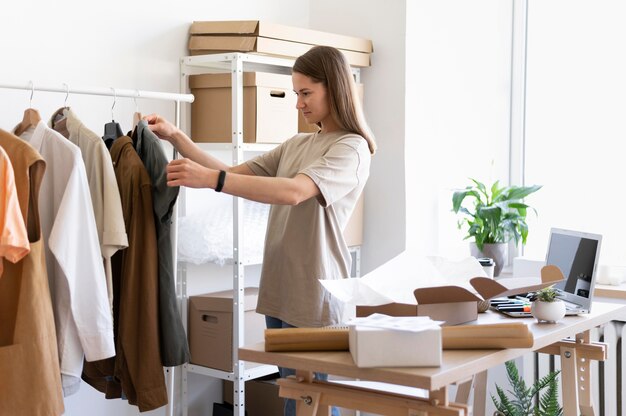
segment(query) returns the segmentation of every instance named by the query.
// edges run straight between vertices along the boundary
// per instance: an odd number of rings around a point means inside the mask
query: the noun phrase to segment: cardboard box
[[[188,337],[191,356],[191,363],[226,371],[232,371],[233,367],[232,354],[233,336],[233,308],[232,291],[226,291],[193,296],[189,297]],[[265,320],[264,316],[255,312],[258,294],[258,288],[246,288],[244,292],[244,307],[245,311],[244,322],[244,338],[246,345],[264,341]]]
[[[303,54],[316,45],[332,46],[342,51],[351,65],[362,67],[370,66],[370,54],[374,51],[371,40],[355,37],[259,21],[198,21],[193,23],[190,30],[189,47],[191,55],[214,53],[223,53],[228,51],[251,52],[290,58],[294,59]]]
[[[563,276],[558,267],[550,265],[541,268],[541,283],[515,287],[510,286],[505,282],[483,277],[471,278],[470,283],[478,293],[480,297],[465,289],[457,286],[444,286],[415,289],[414,294],[418,305],[396,303],[374,306],[356,306],[356,317],[363,317],[374,313],[380,313],[392,316],[429,316],[434,320],[445,321],[444,326],[460,324],[476,320],[478,316],[477,307],[478,301],[536,291],[545,287],[550,286],[563,280]]]
[[[294,59],[305,53],[315,45],[261,37],[247,36],[191,36],[189,40],[189,50],[191,55],[200,55],[230,52],[250,52],[286,58]],[[356,67],[367,67],[371,66],[370,54],[347,50],[339,49],[344,55],[350,65]]]
[[[349,36],[283,25],[262,21],[252,20],[250,21],[193,21],[190,31],[190,35],[210,35],[214,34],[225,35],[244,35],[286,40],[301,43],[315,44],[335,47],[341,49],[350,50],[368,53],[373,53],[373,46],[371,40]]]
[[[259,416],[282,415],[284,410],[284,403],[285,399],[279,397],[279,387],[274,376],[270,376],[249,381],[245,385],[245,405],[246,413],[250,416]],[[223,388],[223,402],[233,404],[233,382],[224,379]]]
[[[296,97],[293,91],[291,76],[278,74],[247,72],[243,74],[243,138],[245,143],[280,143],[297,134],[298,112],[296,108]],[[195,99],[191,107],[191,138],[197,142],[232,142],[232,94],[230,74],[203,74],[189,76],[189,85]]]
[[[441,328],[437,327],[417,332],[384,329],[361,326],[351,326],[349,330],[349,349],[356,366],[361,368],[382,367],[437,367],[441,365],[442,357],[442,349]]]

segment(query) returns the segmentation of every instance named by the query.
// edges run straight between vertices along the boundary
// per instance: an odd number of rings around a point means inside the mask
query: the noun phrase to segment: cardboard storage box
[[[226,291],[193,296],[189,297],[188,334],[191,357],[191,363],[226,371],[232,371],[233,365],[232,359],[233,329],[233,308],[232,291]],[[246,344],[258,343],[264,340],[265,320],[264,316],[255,312],[258,294],[258,288],[245,288],[244,305],[245,312],[244,321],[245,329],[244,340]]]
[[[382,367],[437,367],[441,365],[442,357],[442,347],[441,328],[438,326],[417,332],[394,330],[361,326],[350,326],[349,333],[349,349],[356,366],[361,368]]]
[[[279,396],[279,387],[274,376],[269,376],[249,381],[245,385],[245,408],[248,416],[265,416],[282,415],[284,408],[284,399]],[[233,404],[233,382],[224,379],[223,388],[223,402]]]
[[[243,74],[243,138],[245,143],[279,143],[296,135],[298,127],[298,112],[296,108],[296,97],[293,91],[291,76],[278,74],[247,72]],[[191,106],[191,138],[197,142],[232,142],[232,94],[230,74],[204,74],[189,76],[189,87],[196,98]]]
[[[555,266],[544,266],[541,270],[541,283],[524,286],[513,287],[508,285],[506,281],[498,281],[484,277],[477,277],[470,280],[471,284],[480,295],[480,297],[463,288],[456,286],[446,286],[419,288],[414,291],[414,295],[417,301],[417,305],[398,303],[393,303],[375,306],[356,306],[356,317],[363,317],[374,313],[380,313],[392,316],[429,316],[434,320],[445,321],[444,326],[460,324],[476,320],[478,316],[477,307],[478,301],[536,291],[540,289],[554,284],[564,279],[560,270]]]
[[[250,52],[272,55],[290,58],[295,58],[305,53],[312,47],[316,45],[332,46],[342,51],[351,65],[363,67],[370,66],[370,55],[373,49],[371,40],[343,35],[258,21],[199,21],[193,23],[190,30],[189,47],[191,55],[214,53],[221,53],[229,51]]]

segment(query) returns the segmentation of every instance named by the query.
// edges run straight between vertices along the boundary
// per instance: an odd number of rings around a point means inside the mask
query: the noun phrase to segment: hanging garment
[[[46,263],[54,313],[59,351],[59,358],[64,392],[66,396],[78,391],[83,362],[83,354],[88,361],[99,360],[115,355],[112,316],[108,300],[103,264],[101,258],[94,216],[83,162],[78,148],[48,126],[41,120],[34,129],[29,129],[20,136],[32,145],[42,156],[48,165],[41,189],[39,210],[46,251]]]
[[[71,109],[64,107],[53,114],[49,123],[55,130],[79,147],[84,163],[93,207],[101,254],[104,262],[109,302],[112,310],[113,294],[111,271],[111,256],[119,250],[127,247],[128,243],[122,211],[119,191],[109,151],[101,138],[82,123]]]
[[[179,192],[179,187],[167,187],[166,167],[168,162],[163,152],[160,141],[148,127],[146,121],[140,120],[137,125],[133,139],[135,148],[151,179],[153,194],[153,208],[157,237],[158,252],[160,341],[162,366],[177,366],[189,361],[190,355],[186,336],[177,305],[175,282],[171,231],[173,208]]]
[[[30,249],[25,225],[18,202],[13,169],[10,159],[4,149],[0,145],[0,256],[0,279],[3,272],[3,258],[6,258],[9,262],[15,263],[20,260],[29,253]]]
[[[158,270],[156,232],[152,211],[152,186],[146,170],[133,147],[131,138],[126,136],[116,139],[111,148],[111,155],[120,192],[129,245],[127,249],[118,252],[112,258],[114,297],[114,313],[116,344],[116,357],[98,362],[85,363],[83,379],[99,391],[104,392],[107,398],[118,398],[124,395],[132,405],[137,405],[141,412],[151,410],[167,404],[167,393],[160,354],[159,338],[158,289]]]
[[[64,411],[56,336],[44,255],[44,249],[38,210],[38,195],[46,166],[44,160],[31,146],[11,134],[0,129],[0,144],[6,151],[12,163],[21,217],[27,225],[27,232],[30,243],[30,253],[15,264],[5,261],[4,273],[0,281],[0,415],[60,416]]]

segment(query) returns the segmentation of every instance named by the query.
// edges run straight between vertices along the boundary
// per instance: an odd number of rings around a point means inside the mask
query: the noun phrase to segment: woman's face
[[[331,131],[336,128],[330,112],[327,89],[323,83],[319,82],[315,82],[309,77],[297,72],[293,72],[292,77],[293,89],[297,96],[297,102],[296,107],[302,114],[306,121],[310,124],[321,123],[323,132]]]

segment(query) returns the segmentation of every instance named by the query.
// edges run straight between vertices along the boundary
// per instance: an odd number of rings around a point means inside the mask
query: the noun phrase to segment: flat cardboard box
[[[478,277],[471,279],[470,283],[478,293],[480,297],[465,289],[457,286],[444,286],[424,288],[418,288],[414,292],[417,301],[417,305],[398,303],[393,303],[375,306],[356,305],[356,317],[363,317],[374,313],[381,313],[391,316],[429,316],[434,320],[444,321],[444,326],[461,324],[478,319],[477,301],[535,291],[550,286],[563,280],[563,275],[556,266],[544,266],[541,270],[541,283],[518,287],[511,287],[504,283],[485,277]]]
[[[279,387],[274,376],[268,376],[263,378],[247,381],[245,385],[245,408],[248,416],[259,416],[282,415],[284,408],[284,399],[279,396]],[[233,382],[224,379],[223,388],[223,402],[233,404]]]
[[[191,36],[189,39],[189,49],[191,55],[200,55],[230,52],[250,52],[294,59],[302,55],[312,48],[314,45],[261,37],[247,36]],[[351,66],[358,67],[367,67],[371,66],[370,54],[341,49],[339,49],[344,55]]]
[[[442,348],[441,327],[436,327],[417,332],[383,329],[356,325],[349,328],[349,348],[355,365],[361,368],[384,367],[440,367],[442,359]]]
[[[232,354],[233,336],[233,300],[232,291],[225,291],[193,296],[189,298],[188,334],[191,357],[191,363],[225,371],[232,371],[233,367]],[[250,344],[264,341],[265,320],[264,316],[255,312],[258,294],[258,288],[245,288],[244,293],[244,308],[245,312],[244,321],[244,343]]]
[[[290,76],[286,75],[257,72],[245,72],[243,76],[243,138],[245,143],[281,143],[297,134],[298,112],[296,108],[296,100]],[[232,142],[232,119],[231,115],[232,101],[231,74],[203,74],[190,76],[189,85],[195,99],[191,107],[191,138],[197,142]]]
[[[315,44],[319,45],[332,46],[336,48],[367,53],[373,53],[373,48],[372,41],[367,39],[289,26],[269,22],[254,20],[249,21],[194,21],[191,26],[190,35],[212,35],[217,34],[222,35],[257,36],[267,38],[278,39],[301,43]]]

